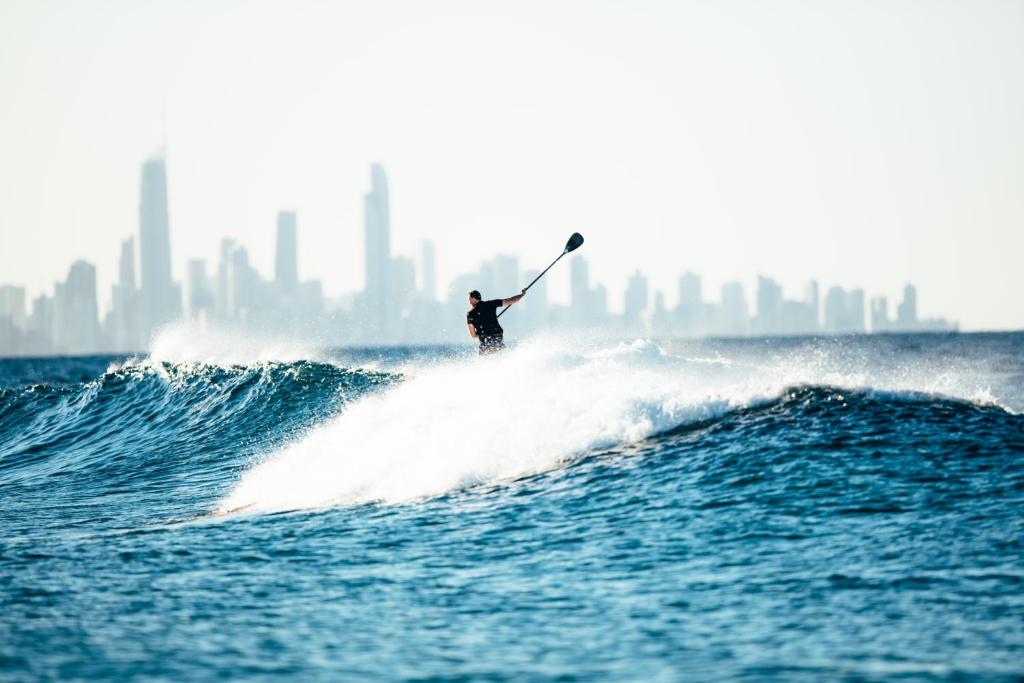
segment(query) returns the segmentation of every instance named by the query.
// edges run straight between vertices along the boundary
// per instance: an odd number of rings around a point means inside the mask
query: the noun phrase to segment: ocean
[[[457,680],[540,680],[1020,681],[1024,675],[1024,333],[673,341],[585,341],[560,336],[526,340],[495,357],[479,359],[466,347],[319,350],[252,338],[202,338],[170,331],[145,356],[0,359],[0,680]]]

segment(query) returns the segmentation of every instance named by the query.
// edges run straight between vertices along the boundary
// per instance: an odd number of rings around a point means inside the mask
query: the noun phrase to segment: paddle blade
[[[565,249],[566,253],[573,251],[583,244],[584,240],[583,236],[579,233],[573,233],[566,244]]]

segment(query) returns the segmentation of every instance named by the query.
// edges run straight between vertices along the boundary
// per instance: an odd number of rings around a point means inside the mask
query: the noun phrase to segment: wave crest
[[[358,401],[340,415],[251,467],[219,506],[221,513],[241,508],[271,511],[373,502],[397,503],[432,496],[479,483],[512,479],[548,470],[592,450],[634,442],[689,424],[717,418],[731,410],[759,405],[777,398],[793,386],[812,385],[945,394],[962,399],[992,402],[984,387],[954,381],[930,368],[872,367],[840,353],[805,348],[775,357],[687,358],[646,340],[583,349],[571,340],[550,338],[526,343],[500,356],[474,361],[451,361],[413,369],[408,379],[382,393]]]

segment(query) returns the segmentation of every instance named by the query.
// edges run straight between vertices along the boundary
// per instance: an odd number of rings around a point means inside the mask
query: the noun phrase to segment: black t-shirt
[[[495,300],[483,301],[472,308],[467,314],[467,323],[475,326],[478,336],[482,338],[502,334],[503,330],[500,325],[497,318],[496,310],[502,306],[503,301],[500,298]]]

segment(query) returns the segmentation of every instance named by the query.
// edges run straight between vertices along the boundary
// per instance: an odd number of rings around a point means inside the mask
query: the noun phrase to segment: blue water
[[[399,680],[1021,680],[1024,660],[1024,333],[824,339],[597,343],[584,347],[565,339],[527,342],[491,360],[446,348],[276,352],[278,361],[244,350],[203,348],[201,340],[167,340],[150,357],[1,360],[0,374],[0,680],[136,680]]]

